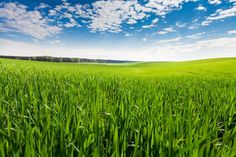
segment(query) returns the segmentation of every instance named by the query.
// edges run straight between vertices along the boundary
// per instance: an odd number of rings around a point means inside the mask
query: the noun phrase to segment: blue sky
[[[165,60],[188,60],[205,58],[226,57],[236,57],[236,0],[96,0],[55,0],[51,1],[41,0],[20,0],[16,1],[8,0],[1,0],[0,5],[0,55],[22,55],[37,56],[42,55],[111,59],[154,61]]]

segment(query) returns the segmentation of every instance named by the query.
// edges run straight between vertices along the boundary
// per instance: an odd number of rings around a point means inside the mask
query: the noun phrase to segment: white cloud
[[[128,24],[134,24],[139,20],[143,19],[148,15],[142,10],[138,12],[135,10],[141,9],[141,6],[137,4],[139,3],[136,1],[131,1],[111,0],[106,1],[104,0],[100,0],[102,1],[97,1],[92,4],[93,7],[92,12],[94,12],[90,15],[89,20],[90,18],[90,23],[89,28],[93,31],[104,31],[115,32],[119,32],[123,29],[121,29],[121,25],[125,22]]]
[[[193,26],[189,26],[188,29],[193,30],[198,28],[198,26],[196,25],[191,25]]]
[[[51,44],[49,45],[57,46],[62,45],[62,41],[60,40],[49,40],[45,42]]]
[[[158,22],[158,18],[154,18],[156,19],[153,19],[152,24],[156,24]]]
[[[196,10],[203,11],[207,11],[207,10],[204,6],[200,5],[196,8]]]
[[[234,57],[236,56],[236,52],[235,51],[236,47],[235,42],[236,44],[236,38],[231,38],[227,37],[229,38],[218,38],[214,39],[197,41],[193,43],[189,43],[185,42],[176,44],[174,44],[171,42],[168,44],[162,44],[164,45],[157,44],[154,46],[150,47],[150,49],[146,51],[146,55],[148,57],[144,59],[153,61],[158,60],[170,61],[177,60],[185,60],[200,59],[207,58],[228,57]]]
[[[64,24],[65,27],[68,28],[76,26],[76,23],[68,23]]]
[[[218,5],[222,3],[222,1],[220,0],[208,0],[209,3],[213,5]]]
[[[39,3],[41,4],[34,9],[38,10],[36,9],[43,9],[51,7],[50,6],[44,3]]]
[[[230,30],[232,31],[228,31],[228,33],[229,35],[236,34],[236,30]]]
[[[81,27],[81,23],[87,27],[93,32],[106,32],[104,31],[113,32],[118,32],[122,31],[122,24],[130,24],[128,25],[136,24],[140,20],[144,20],[150,17],[150,15],[154,13],[159,16],[163,16],[172,11],[176,9],[180,9],[183,3],[197,0],[150,0],[142,4],[137,0],[102,0],[96,1],[91,4],[87,4],[83,5],[79,4],[73,4],[69,3],[65,0],[60,4],[55,6],[54,8],[44,3],[40,3],[40,5],[36,7],[34,11],[28,11],[28,8],[26,6],[15,3],[1,3],[2,6],[1,11],[1,17],[8,19],[7,23],[4,27],[4,31],[10,26],[11,30],[18,31],[27,34],[29,34],[34,37],[42,39],[48,36],[52,35],[57,34],[64,28],[77,27]],[[8,11],[6,10],[8,6],[15,7],[16,9],[11,8],[11,12],[21,11],[26,13],[15,15],[13,20],[9,19]],[[144,25],[143,28],[153,28],[158,21],[156,17],[150,25]],[[39,28],[34,28],[35,32],[31,31],[27,32],[24,28],[30,31],[23,23],[18,21],[27,22],[28,27],[32,28],[38,26]],[[38,14],[36,17],[31,18],[27,18],[31,13]],[[47,11],[43,15],[37,10],[43,9]],[[31,19],[38,20],[38,23],[28,21],[33,20]],[[13,25],[17,22],[18,26]],[[49,10],[44,9],[46,8],[50,9]],[[28,20],[24,20],[25,17]]]
[[[91,22],[89,28],[93,29],[91,30],[94,31],[101,31],[120,32],[121,30],[121,25],[124,21],[128,19],[128,16],[130,5],[129,3],[126,3],[122,1],[117,1],[98,1],[94,3],[93,4],[95,14],[93,14],[91,18]]]
[[[156,43],[158,44],[168,44],[177,42],[181,40],[183,38],[179,37],[174,38],[170,39],[160,40]]]
[[[183,28],[187,26],[187,24],[185,23],[176,22],[175,26],[176,24],[176,27]]]
[[[133,35],[129,33],[126,33],[125,36],[128,37]]]
[[[142,41],[145,42],[147,41],[147,38],[143,38]]]
[[[87,5],[75,4],[77,5],[71,5],[70,3],[64,2],[63,3],[56,6],[50,10],[49,11],[49,16],[53,16],[54,18],[56,17],[57,19],[68,18],[89,18],[89,14],[90,15],[92,10],[89,9]]]
[[[76,22],[73,18],[69,18],[69,23],[68,21],[65,25],[64,23],[64,27],[68,28],[76,26],[79,27],[81,27],[81,25]]]
[[[88,9],[86,5],[83,5],[85,6],[79,4],[73,5],[64,1],[63,3],[56,6],[53,9],[49,10],[49,16],[55,19],[57,19],[57,22],[60,27],[70,28],[73,27],[81,27],[81,25],[77,22],[80,21],[82,22],[80,23],[84,23],[84,20],[78,18],[88,18],[90,13],[89,7]],[[61,20],[66,20],[66,22],[61,22]]]
[[[50,49],[45,47],[46,46],[38,46],[35,44],[27,43],[19,41],[17,41],[6,39],[0,38],[0,51],[2,55],[26,56],[49,55],[54,55]],[[38,42],[37,40],[36,43]],[[56,54],[55,55],[56,57]]]
[[[143,55],[146,55],[143,53],[137,53],[138,51],[120,49],[113,49],[109,50],[100,48],[94,48],[90,46],[89,48],[80,48],[83,46],[79,45],[77,47],[71,46],[67,46],[67,47],[59,45],[55,46],[46,45],[42,46],[42,43],[29,43],[1,38],[0,39],[0,49],[1,55],[23,56],[45,56],[66,57],[78,57],[82,58],[101,59],[111,59],[132,60],[141,60]],[[50,44],[54,44],[53,42]]]
[[[102,49],[89,48],[71,47],[58,46],[54,47],[48,47],[44,46],[43,47],[41,43],[35,44],[16,41],[0,38],[0,49],[1,55],[28,56],[37,56],[42,55],[57,56],[64,57],[62,56],[73,57],[79,57],[95,59],[101,58],[108,59],[118,59],[150,61],[170,61],[187,60],[208,58],[225,57],[235,57],[236,55],[235,48],[236,50],[236,37],[228,38],[219,38],[207,40],[197,41],[193,43],[189,43],[186,41],[180,42],[180,39],[173,39],[168,42],[167,39],[164,43],[155,43],[155,45],[146,47],[141,49],[125,49],[107,50],[106,48]]]
[[[38,39],[43,39],[49,36],[57,34],[62,30],[60,27],[56,26],[52,26],[50,25],[50,21],[46,18],[43,17],[39,11],[27,11],[27,7],[24,5],[19,4],[15,3],[1,3],[2,8],[0,8],[0,18],[4,19],[4,24],[0,25],[1,29],[14,32],[20,32],[31,36]]]
[[[56,16],[57,15],[57,11],[52,9],[53,10],[49,10],[49,16]]]
[[[158,22],[158,18],[154,18],[156,19],[153,19],[151,24],[149,25],[145,25],[141,27],[143,28],[150,28],[154,27],[157,22]]]
[[[155,14],[163,16],[172,11],[176,9],[182,8],[181,7],[181,5],[186,2],[193,1],[197,1],[195,0],[149,0],[147,4],[145,6],[148,8],[152,8],[152,12],[157,13]]]
[[[206,26],[212,23],[213,21],[222,20],[226,18],[227,18],[231,17],[236,16],[236,5],[235,5],[230,8],[222,10],[224,9],[218,9],[215,13],[210,15],[210,16],[206,18],[206,20],[202,22],[202,26]]]
[[[175,32],[177,32],[173,29],[175,28],[169,27],[167,28],[166,28],[158,32],[159,35],[164,35],[168,33]]]
[[[127,25],[128,24],[136,24],[138,22],[136,20],[132,19],[128,19]]]
[[[205,32],[200,32],[202,33],[198,33],[193,35],[186,36],[186,38],[193,39],[198,39],[204,35],[205,35]]]
[[[151,24],[152,25],[145,25],[141,27],[143,28],[151,28],[155,26]]]
[[[125,23],[129,24],[133,24],[137,23],[137,20],[142,20],[149,17],[151,13],[155,13],[156,15],[161,16],[165,15],[173,10],[181,8],[181,5],[186,2],[193,1],[197,1],[195,0],[174,0],[176,1],[170,0],[149,0],[146,4],[142,5],[136,0],[129,0],[125,1],[121,0],[101,0],[93,3],[92,6],[90,17],[87,17],[90,19],[90,23],[89,27],[93,32],[100,31],[118,32],[122,31],[122,24]],[[152,28],[158,22],[153,20],[152,24],[141,26],[144,28]]]

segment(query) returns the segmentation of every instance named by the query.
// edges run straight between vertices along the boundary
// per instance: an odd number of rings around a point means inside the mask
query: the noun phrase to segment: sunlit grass
[[[102,156],[190,156],[236,156],[236,150],[236,73],[236,59],[218,59],[211,60],[175,63],[143,63],[127,65],[107,65],[48,63],[8,60],[0,60],[0,148],[1,156]]]

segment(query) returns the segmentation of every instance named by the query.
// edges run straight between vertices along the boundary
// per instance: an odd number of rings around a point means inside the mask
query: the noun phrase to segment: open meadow
[[[52,156],[62,157],[69,156],[92,156],[107,157],[114,156],[155,157],[160,156],[167,157],[210,156],[215,157],[219,156],[232,157],[236,156],[236,58],[227,58],[225,59],[215,59],[181,62],[162,62],[118,64],[87,64],[55,63],[0,59],[0,157],[9,156],[39,156],[43,157]]]

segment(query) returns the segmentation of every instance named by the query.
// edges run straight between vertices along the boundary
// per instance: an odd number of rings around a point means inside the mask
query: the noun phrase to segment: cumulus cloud
[[[94,11],[95,13],[93,14],[91,18],[91,22],[89,26],[92,30],[93,31],[101,31],[120,32],[121,30],[121,28],[120,28],[123,21],[128,19],[129,9],[131,4],[127,2],[116,0],[118,1],[98,1],[94,3],[93,2]]]
[[[49,10],[49,16],[53,16],[54,18],[61,19],[68,19],[85,18],[89,18],[91,11],[87,5],[83,5],[79,4],[71,5],[70,3],[64,2],[61,4],[57,5]]]
[[[222,1],[220,0],[208,0],[209,3],[213,5],[218,5],[222,3]]]
[[[56,7],[49,6],[45,3],[41,3],[32,10],[23,5],[16,3],[1,3],[0,9],[1,13],[0,17],[5,19],[5,26],[1,30],[5,30],[9,29],[31,35],[35,38],[42,39],[48,36],[52,35],[57,34],[63,30],[64,28],[79,27],[83,25],[89,28],[93,32],[121,32],[122,30],[123,24],[133,25],[150,17],[150,15],[154,13],[160,18],[172,11],[176,9],[180,9],[183,3],[197,0],[154,0],[144,1],[144,3],[140,3],[140,1],[136,0],[100,0],[92,3],[83,5],[79,4],[71,4],[66,1],[62,1],[62,3],[55,6]],[[156,17],[150,25],[145,25],[141,27],[145,28],[153,28],[158,21]],[[15,17],[11,19],[9,17]]]
[[[41,4],[34,9],[38,10],[36,9],[43,9],[51,7],[50,6],[44,3],[39,3]]]
[[[150,28],[154,27],[157,22],[158,22],[158,18],[154,18],[156,19],[153,19],[151,24],[149,25],[145,25],[141,27],[143,28]]]
[[[228,33],[229,35],[236,34],[236,30],[230,30],[232,31],[228,31]]]
[[[182,8],[181,7],[181,5],[186,2],[193,1],[197,1],[195,0],[149,0],[147,4],[146,3],[145,7],[153,9],[152,10],[152,12],[157,13],[155,14],[163,16],[172,11],[176,9]]]
[[[132,19],[128,19],[127,24],[132,24],[130,25],[135,24],[138,22],[136,20]]]
[[[175,32],[175,31],[173,27],[170,27],[163,29],[157,33],[160,35],[164,35],[168,33]]]
[[[97,1],[92,4],[93,8],[92,7],[93,12],[90,16],[89,19],[91,20],[89,26],[89,28],[93,31],[103,31],[116,32],[120,32],[122,23],[126,22],[128,24],[133,24],[137,23],[137,20],[145,19],[144,18],[148,16],[145,12],[144,8],[140,5],[139,5],[137,1],[131,1],[111,0],[106,1],[104,0],[100,0],[102,1]]]
[[[181,8],[181,5],[186,2],[193,1],[197,1],[195,0],[174,0],[176,1],[170,0],[150,0],[146,3],[142,5],[136,0],[129,0],[125,1],[121,0],[99,0],[101,1],[96,1],[92,3],[92,7],[88,9],[89,15],[85,17],[90,20],[89,21],[89,26],[88,26],[91,30],[93,32],[99,31],[104,32],[106,31],[111,32],[118,32],[122,31],[122,24],[136,24],[138,20],[143,20],[149,17],[151,13],[154,13],[159,16],[163,16],[172,11]],[[158,21],[158,19],[154,19],[150,25],[145,25],[141,27],[146,28],[151,28],[155,26],[155,25]]]
[[[196,8],[196,10],[203,11],[207,11],[207,10],[204,6],[200,5]]]
[[[123,22],[131,25],[137,23],[137,20],[141,20],[149,16],[145,12],[150,11],[150,9],[146,8],[141,5],[135,0],[121,1],[123,0],[101,0],[93,2],[89,5],[82,5],[80,4],[72,5],[66,2],[56,6],[56,7],[49,10],[49,15],[55,17],[59,19],[65,19],[72,20],[79,19],[83,23],[85,23],[88,28],[93,32],[98,32],[96,31],[103,32],[107,31],[110,32],[120,32]],[[77,23],[73,23],[69,23],[64,26],[68,27],[81,26]],[[86,23],[84,22],[86,19]]]
[[[139,23],[140,21],[144,22],[150,19],[155,14],[156,18],[149,24],[143,24],[142,28],[153,28],[158,23],[158,19],[162,18],[167,14],[174,10],[181,9],[183,4],[191,1],[194,2],[198,0],[148,0],[141,3],[137,0],[101,0],[88,4],[72,4],[65,1],[53,7],[46,4],[42,3],[32,11],[27,6],[16,3],[0,3],[0,17],[4,23],[0,23],[1,32],[7,32],[12,31],[19,32],[30,35],[35,38],[39,39],[43,39],[49,36],[55,35],[59,33],[65,28],[80,27],[84,26],[90,29],[91,32],[119,32],[123,31],[123,25],[133,25]],[[236,15],[236,0],[229,0],[229,2],[234,4],[231,8],[225,9],[218,9],[215,13],[208,16],[200,25],[204,26],[208,25],[214,21],[223,19],[234,16]],[[172,28],[166,28],[159,31],[158,34],[162,35],[176,31]],[[210,4],[220,4],[221,0],[208,0]],[[205,11],[207,10],[204,6],[200,5],[195,10]],[[186,27],[186,24],[182,24],[176,23],[176,27],[180,28],[182,27]],[[189,26],[189,29],[193,29],[197,27],[195,26]],[[42,8],[44,11],[40,12]],[[132,28],[131,26],[126,28]]]
[[[207,17],[205,21],[203,21],[201,25],[204,26],[206,26],[212,23],[213,21],[222,20],[226,18],[227,18],[231,17],[236,16],[236,4],[230,8],[226,9],[219,9],[214,13]]]
[[[69,18],[69,22],[65,23],[64,26],[64,27],[68,28],[76,26],[79,27],[81,27],[81,25],[77,23],[77,21],[72,18]]]
[[[8,31],[19,32],[26,34],[38,39],[43,39],[46,37],[57,34],[62,30],[60,27],[50,25],[50,20],[46,18],[45,19],[39,11],[29,11],[27,10],[27,6],[15,3],[1,3],[0,6],[1,6],[0,11],[0,17],[4,22],[5,23],[0,25],[0,29]]]

